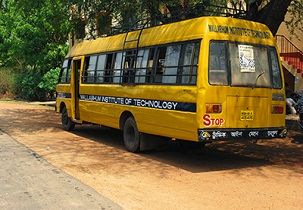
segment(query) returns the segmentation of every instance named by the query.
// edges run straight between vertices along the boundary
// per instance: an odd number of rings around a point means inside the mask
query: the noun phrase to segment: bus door
[[[79,101],[79,90],[80,76],[81,68],[83,67],[84,57],[78,57],[73,59],[72,72],[71,86],[71,90],[72,104],[71,103],[72,118],[75,120],[80,120]]]

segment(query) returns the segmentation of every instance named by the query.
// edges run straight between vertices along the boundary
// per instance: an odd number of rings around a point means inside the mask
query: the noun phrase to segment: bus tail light
[[[222,111],[222,105],[220,104],[206,104],[206,113],[221,113]]]
[[[272,114],[283,114],[284,113],[284,109],[283,106],[277,105],[273,105],[272,108]]]

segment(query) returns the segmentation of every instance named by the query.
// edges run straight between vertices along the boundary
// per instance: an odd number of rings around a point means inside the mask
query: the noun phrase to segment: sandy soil
[[[255,144],[238,142],[230,143],[215,143],[200,151],[194,150],[183,151],[175,143],[171,143],[158,150],[139,154],[128,153],[123,149],[121,132],[116,130],[87,125],[77,127],[76,131],[70,133],[63,131],[60,127],[60,117],[52,108],[18,102],[0,102],[0,129],[36,152],[52,164],[90,186],[100,193],[127,209],[284,209],[303,209],[303,144],[292,143],[294,139],[303,142],[302,132],[291,130],[289,138],[261,141]]]

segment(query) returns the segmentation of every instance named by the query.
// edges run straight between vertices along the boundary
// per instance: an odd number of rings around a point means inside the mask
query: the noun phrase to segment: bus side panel
[[[70,85],[68,84],[58,84],[56,88],[57,95],[56,102],[56,111],[59,112],[60,112],[60,106],[63,102],[64,103],[68,111],[68,115],[71,116],[71,92]]]
[[[156,135],[164,136],[172,138],[187,140],[197,141],[198,139],[197,135],[196,118],[196,113],[187,113],[167,111],[145,110],[140,110],[135,111],[136,118],[140,132],[149,133]]]
[[[80,100],[80,110],[81,120],[84,121],[102,125],[114,128],[119,128],[119,124],[117,120],[118,119],[119,119],[120,108],[118,106],[120,105],[116,105],[108,104],[100,102],[88,101]]]
[[[115,128],[119,128],[120,116],[125,111],[131,112],[137,123],[138,129],[142,132],[175,138],[191,140],[197,140],[197,133],[196,112],[177,111],[168,109],[154,108],[142,105],[144,104],[137,102],[141,100],[146,100],[162,101],[180,103],[189,103],[196,107],[195,97],[196,93],[196,87],[190,86],[175,87],[173,86],[131,86],[109,85],[81,85],[80,90],[80,104],[81,120]],[[123,103],[115,103],[113,99],[123,99]],[[132,99],[132,104],[128,105],[125,101],[129,99]]]
[[[189,140],[197,140],[197,133],[196,114],[196,110],[177,111],[170,109],[164,109],[145,107],[141,107],[137,106],[132,108],[135,115],[139,130],[143,132],[158,135],[180,139]],[[180,103],[191,104],[196,108],[196,86],[145,86],[141,88],[138,85],[138,90],[143,93],[136,94],[138,98],[144,98],[163,101]],[[128,87],[126,90],[129,91],[128,95],[135,90],[131,91]]]
[[[89,98],[89,97],[98,96],[106,96],[103,94],[106,90],[100,90],[100,88],[95,85],[91,85],[81,84],[80,87],[80,98],[79,103],[81,120],[84,121],[88,122],[107,126],[115,128],[118,128],[118,124],[116,123],[116,119],[119,112],[113,105],[113,104],[98,102],[94,100]],[[85,98],[82,97],[85,96]]]

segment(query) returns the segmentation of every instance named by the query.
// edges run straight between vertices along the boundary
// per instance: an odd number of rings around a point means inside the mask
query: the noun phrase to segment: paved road
[[[122,208],[108,199],[99,195],[96,191],[77,180],[51,165],[37,154],[16,141],[9,136],[0,131],[0,209],[65,209],[120,209]]]

